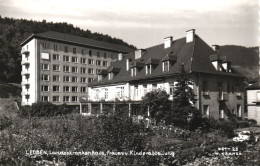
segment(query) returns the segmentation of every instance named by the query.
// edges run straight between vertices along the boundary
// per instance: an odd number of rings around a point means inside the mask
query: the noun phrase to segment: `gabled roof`
[[[177,55],[172,53],[168,54],[162,59],[163,63],[165,61],[177,61]]]
[[[125,46],[114,44],[106,42],[82,37],[78,36],[70,35],[62,33],[51,31],[46,32],[32,35],[20,44],[23,46],[24,45],[32,39],[35,38],[47,39],[52,40],[65,42],[73,44],[77,44],[87,46],[101,48],[109,50],[111,50],[124,53],[128,53],[132,51],[133,51],[133,49]]]
[[[150,64],[155,65],[159,64],[160,59],[149,58],[146,62],[145,64],[148,65]]]
[[[246,89],[251,90],[253,90],[260,89],[260,81],[259,81],[257,82],[256,82],[253,84],[247,87]]]
[[[135,52],[132,52],[124,56],[122,60],[114,62],[113,67],[121,68],[120,72],[110,81],[106,76],[102,81],[98,82],[96,79],[90,83],[89,82],[89,86],[96,86],[112,84],[123,83],[127,82],[161,78],[175,75],[179,74],[180,65],[184,64],[184,68],[186,72],[193,73],[203,73],[221,75],[237,77],[244,77],[237,73],[232,73],[217,71],[213,65],[210,61],[210,55],[215,53],[211,47],[202,40],[199,36],[195,35],[193,42],[186,43],[186,38],[182,38],[180,39],[174,40],[171,47],[165,49],[163,44],[157,45],[146,49],[146,51],[141,58],[135,60]],[[160,59],[159,64],[153,68],[151,74],[146,75],[146,71],[145,67],[144,67],[137,71],[137,75],[132,78],[130,70],[126,71],[126,59],[131,57],[133,63],[137,65],[139,62],[144,64],[152,59]],[[177,57],[175,62],[170,64],[169,71],[165,72],[162,71],[162,61],[167,55],[171,55],[173,52]]]

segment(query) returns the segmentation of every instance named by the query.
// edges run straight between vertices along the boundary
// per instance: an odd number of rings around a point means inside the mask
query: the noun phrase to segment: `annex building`
[[[50,31],[38,34],[34,34],[21,43],[22,49],[21,53],[22,55],[22,73],[21,71],[22,79],[22,106],[31,104],[39,101],[50,102],[56,104],[61,104],[65,103],[69,105],[79,105],[79,98],[87,98],[88,90],[88,85],[96,76],[99,71],[106,68],[118,59],[123,54],[133,51],[131,48],[106,42],[55,32]]]
[[[100,71],[97,78],[93,82],[89,83],[89,95],[87,100],[81,100],[81,112],[85,114],[91,114],[92,106],[97,105],[101,112],[106,105],[113,104],[113,110],[115,110],[116,104],[123,103],[129,105],[129,115],[134,114],[131,111],[131,106],[138,103],[145,94],[156,89],[166,90],[172,100],[176,82],[176,77],[179,73],[180,65],[184,65],[185,71],[189,73],[193,81],[193,88],[198,100],[195,106],[202,111],[203,116],[208,117],[212,117],[216,119],[225,119],[232,115],[244,119],[244,77],[233,70],[231,61],[220,50],[218,44],[211,47],[196,34],[194,29],[186,31],[186,37],[178,39],[171,37],[164,38],[164,43],[159,45],[144,49],[140,49],[124,55],[109,67]]]

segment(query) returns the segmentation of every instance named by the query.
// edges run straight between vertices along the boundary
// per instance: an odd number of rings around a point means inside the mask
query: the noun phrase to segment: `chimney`
[[[144,49],[139,49],[135,51],[135,59],[137,59],[141,58],[145,51]]]
[[[118,59],[119,61],[122,60],[122,53],[119,53],[118,55]]]
[[[219,50],[219,45],[212,45],[213,50],[216,52],[220,51]]]
[[[192,30],[187,30],[186,33],[186,43],[193,42],[194,40],[195,33],[195,29],[190,29]]]
[[[171,47],[172,45],[172,43],[173,37],[171,36],[164,38],[164,47],[165,49]]]

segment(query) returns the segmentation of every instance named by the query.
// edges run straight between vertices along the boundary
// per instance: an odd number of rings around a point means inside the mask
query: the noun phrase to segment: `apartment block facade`
[[[116,61],[125,53],[132,51],[132,49],[127,47],[109,43],[81,37],[54,32],[44,32],[46,33],[35,34],[31,36],[21,44],[22,48],[21,55],[22,53],[22,84],[22,105],[31,105],[31,104],[39,101],[50,102],[57,104],[79,105],[80,98],[87,98],[88,94],[88,85],[97,75],[101,70],[106,68]]]
[[[157,89],[165,90],[170,95],[170,99],[173,100],[173,94],[175,89],[176,79],[179,73],[180,66],[183,65],[185,70],[191,77],[193,81],[193,89],[197,97],[198,101],[195,106],[200,110],[205,117],[212,117],[216,119],[228,119],[232,114],[242,119],[244,118],[244,88],[245,86],[243,82],[244,78],[241,74],[235,72],[232,67],[231,63],[223,53],[219,52],[219,46],[215,45],[211,47],[195,34],[195,30],[186,31],[186,37],[175,40],[171,37],[164,38],[164,43],[162,44],[145,49],[139,49],[128,54],[108,68],[101,71],[96,79],[89,84],[89,101],[83,101],[82,104],[86,103],[91,104],[99,103],[103,105],[107,103],[111,103],[119,100],[125,103],[139,102],[145,94]]]

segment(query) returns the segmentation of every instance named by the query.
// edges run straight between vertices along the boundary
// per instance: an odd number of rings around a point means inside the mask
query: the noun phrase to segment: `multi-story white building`
[[[99,71],[108,67],[125,53],[132,51],[132,49],[125,46],[118,45],[86,38],[55,32],[47,32],[43,33],[32,35],[23,42],[21,43],[22,49],[21,53],[22,55],[22,101],[22,105],[31,105],[31,104],[39,101],[50,102],[57,104],[79,105],[79,99],[88,97],[87,92],[88,83],[94,79]]]
[[[175,40],[171,37],[164,38],[164,44],[157,45],[146,49],[140,49],[126,55],[107,69],[100,72],[95,80],[89,84],[89,101],[82,101],[83,106],[87,103],[90,109],[86,109],[88,113],[91,113],[91,105],[95,105],[100,104],[101,111],[105,104],[115,104],[122,100],[122,103],[129,103],[129,107],[133,103],[138,103],[146,93],[156,89],[160,89],[165,90],[170,96],[172,100],[176,81],[176,77],[179,73],[180,65],[184,64],[184,69],[189,73],[194,83],[193,88],[198,100],[196,107],[201,110],[203,115],[209,117],[213,117],[217,119],[222,119],[229,118],[232,114],[242,119],[244,115],[244,77],[240,74],[235,72],[232,67],[231,63],[223,53],[219,52],[219,46],[215,45],[212,48],[197,35],[195,33],[193,29],[186,32],[186,37]]]

